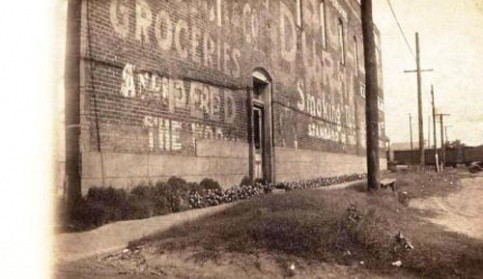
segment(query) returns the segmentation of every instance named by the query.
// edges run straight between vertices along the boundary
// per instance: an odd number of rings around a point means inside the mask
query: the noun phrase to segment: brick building
[[[237,183],[245,176],[273,181],[282,181],[365,172],[365,85],[360,6],[357,0],[138,0],[78,1],[78,9],[70,12],[71,19],[69,31],[71,49],[67,68],[71,67],[67,97],[67,126],[77,132],[67,131],[67,165],[78,168],[83,194],[90,187],[96,185],[132,186],[141,181],[166,179],[173,174],[191,181],[198,181],[205,177],[215,178],[225,187]],[[380,70],[380,136],[384,138],[382,75]],[[376,44],[380,46],[379,36],[376,32]],[[377,64],[381,65],[379,46]]]

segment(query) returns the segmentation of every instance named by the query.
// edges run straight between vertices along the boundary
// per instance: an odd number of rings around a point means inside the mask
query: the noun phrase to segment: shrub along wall
[[[128,191],[122,188],[104,187],[92,187],[74,213],[70,221],[71,229],[82,230],[93,228],[111,222],[123,220],[140,219],[177,212],[193,208],[202,208],[247,199],[269,193],[275,188],[289,190],[310,188],[357,180],[364,178],[366,174],[355,174],[335,177],[296,181],[265,185],[244,177],[240,184],[223,191],[218,182],[212,179],[206,178],[199,183],[188,183],[184,179],[174,176],[166,181],[159,181],[155,183],[142,183]]]

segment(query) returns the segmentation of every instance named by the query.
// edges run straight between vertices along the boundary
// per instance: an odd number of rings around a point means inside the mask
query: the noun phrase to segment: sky
[[[428,138],[428,117],[431,113],[430,98],[430,86],[434,85],[435,101],[438,112],[451,114],[444,121],[448,131],[449,141],[459,139],[468,145],[483,145],[483,53],[480,48],[483,44],[483,0],[390,0],[400,23],[413,51],[415,51],[415,32],[419,33],[422,69],[433,68],[434,72],[422,73],[423,89],[424,138]],[[409,74],[402,71],[416,69],[416,63],[403,38],[391,13],[387,0],[373,0],[373,18],[381,33],[383,69],[383,82],[385,98],[386,132],[393,142],[409,142],[409,112],[413,117],[413,139],[417,141],[417,91],[416,74]],[[440,137],[438,120],[437,125],[437,132],[438,145]]]

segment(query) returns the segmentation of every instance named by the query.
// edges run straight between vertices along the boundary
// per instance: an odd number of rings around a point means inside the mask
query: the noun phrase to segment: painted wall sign
[[[167,107],[170,113],[174,113],[176,108],[189,110],[191,115],[196,118],[217,121],[223,121],[230,124],[234,122],[236,115],[236,103],[232,91],[225,88],[220,88],[195,81],[186,81],[162,77],[155,73],[140,71],[136,71],[136,67],[130,64],[126,64],[122,72],[122,81],[119,92],[123,97],[132,98],[153,102],[161,107]]]
[[[234,47],[229,43],[220,39],[218,35],[214,35],[207,31],[203,31],[195,24],[190,21],[180,18],[173,19],[168,11],[161,9],[155,12],[146,0],[135,0],[135,9],[130,8],[130,1],[111,0],[110,9],[110,19],[111,25],[115,32],[120,38],[125,39],[133,38],[141,44],[155,46],[161,51],[167,51],[174,50],[178,57],[184,59],[189,59],[197,64],[201,64],[211,69],[215,69],[235,78],[239,78],[241,73],[240,64],[240,58],[241,54],[240,49]],[[221,0],[217,0],[216,10],[217,24],[221,26]],[[135,18],[134,23],[130,21],[131,16]]]
[[[125,39],[133,38],[141,44],[157,46],[160,51],[174,50],[181,59],[189,59],[194,62],[216,70],[222,71],[226,74],[236,78],[240,77],[241,72],[240,61],[242,54],[240,49],[221,39],[219,34],[203,30],[193,23],[180,18],[174,18],[165,10],[154,11],[146,0],[134,0],[135,9],[130,8],[131,1],[111,0],[110,9],[110,20],[112,28],[119,37]],[[297,29],[293,12],[283,1],[279,1],[279,19],[278,42],[271,42],[280,50],[280,57],[288,62],[294,62],[299,50],[297,46]],[[262,19],[260,12],[249,3],[245,3],[239,10],[237,15],[232,15],[232,23],[240,26],[245,42],[256,48],[260,37]],[[222,18],[225,11],[222,7],[226,3],[221,0],[217,0],[216,7],[216,18]],[[312,22],[316,22],[321,17],[314,12],[310,17]],[[213,7],[208,12],[208,18],[213,20],[214,14]],[[308,48],[313,49],[316,56],[315,44],[311,41]],[[313,59],[305,54],[306,61],[320,61],[320,59]],[[333,5],[345,13],[337,2],[333,0]],[[320,24],[315,24],[314,32],[320,32]],[[268,9],[269,1],[263,5]],[[131,16],[135,18],[134,23],[130,21]],[[238,4],[232,3],[234,10]],[[200,1],[198,5],[206,2]],[[220,24],[220,19],[216,22]]]
[[[144,116],[142,122],[148,133],[148,145],[150,151],[168,151],[172,152],[181,151],[187,144],[192,147],[197,139],[230,140],[239,140],[232,131],[237,114],[237,103],[232,90],[213,86],[196,81],[187,81],[160,76],[156,73],[138,70],[133,64],[125,64],[121,75],[122,79],[118,93],[125,98],[135,99],[168,111],[171,116],[165,117]],[[176,116],[190,119],[181,121],[171,119]],[[199,120],[207,120],[214,124],[200,123]],[[190,138],[190,142],[182,142],[182,138]],[[182,112],[177,112],[178,108]],[[186,110],[189,114],[185,115]]]
[[[284,98],[287,107],[293,107],[304,115],[304,129],[295,129],[297,139],[307,136],[315,139],[328,140],[351,145],[358,143],[363,147],[362,133],[355,130],[364,127],[361,116],[356,118],[356,105],[364,90],[357,67],[364,64],[356,62],[355,48],[346,42],[347,58],[343,66],[340,62],[339,36],[337,27],[340,17],[344,22],[344,39],[360,36],[360,30],[352,27],[347,8],[340,0],[329,0],[329,9],[320,9],[318,0],[302,0],[303,18],[303,28],[297,27],[295,5],[290,1],[229,1],[219,0],[181,1],[158,4],[150,0],[111,0],[109,6],[109,23],[118,41],[141,51],[154,51],[149,59],[155,60],[158,56],[187,66],[195,76],[198,71],[208,74],[199,80],[209,79],[211,75],[220,73],[236,82],[249,70],[253,70],[260,59],[265,57],[268,67],[280,77],[289,79],[291,84],[283,84],[291,91]],[[234,93],[230,90],[196,81],[173,79],[156,73],[139,70],[134,65],[126,64],[123,70],[119,94],[126,98],[133,98],[153,104],[171,114],[186,110],[194,120],[205,120],[232,126],[237,116]],[[327,32],[325,39],[327,46],[323,48],[321,19]],[[166,131],[166,124],[159,124],[153,125]],[[379,108],[383,110],[383,100],[379,99]],[[177,7],[186,12],[180,13],[172,8]]]
[[[147,143],[150,151],[170,151],[174,152],[182,150],[188,146],[194,149],[195,142],[200,139],[205,139],[229,141],[238,141],[238,138],[224,128],[219,126],[193,122],[189,121],[178,121],[160,117],[145,116],[143,120],[143,127],[147,128],[148,134],[148,141]],[[182,138],[189,139],[189,141],[182,141]]]
[[[312,121],[308,125],[308,136],[310,137],[344,143],[345,144],[356,145],[355,131],[356,127],[355,120],[354,106],[349,104],[353,104],[353,98],[346,96],[344,97],[342,92],[335,96],[341,99],[346,98],[349,100],[343,101],[337,100],[337,98],[331,98],[329,92],[320,96],[315,96],[304,91],[304,82],[300,79],[297,89],[299,97],[297,104],[297,109],[308,114],[312,117]]]
[[[177,151],[182,149],[182,145],[180,141],[181,126],[181,122],[168,119],[146,116],[143,121],[143,125],[149,129],[148,133],[148,140],[149,150],[153,151],[156,148],[165,151]]]
[[[281,1],[280,4],[280,44],[281,54],[282,58],[286,60],[287,62],[291,62],[295,61],[297,48],[297,42],[296,27],[294,17],[292,13],[288,7]]]

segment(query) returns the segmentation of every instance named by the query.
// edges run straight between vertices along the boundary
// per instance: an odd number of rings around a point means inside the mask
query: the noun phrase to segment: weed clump
[[[212,179],[208,178],[203,178],[205,179],[201,180],[200,185],[203,189],[210,190],[217,190],[221,191],[222,189],[222,188],[218,182]]]
[[[240,180],[239,186],[253,186],[253,180],[248,177],[249,176],[244,176],[241,181]]]

